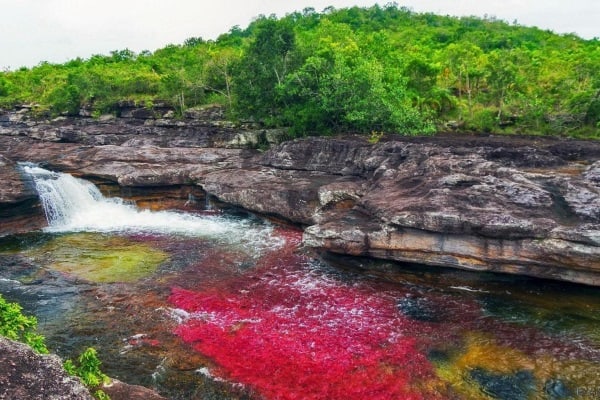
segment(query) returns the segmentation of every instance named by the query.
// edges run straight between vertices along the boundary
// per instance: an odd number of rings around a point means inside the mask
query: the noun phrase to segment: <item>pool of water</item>
[[[318,256],[301,247],[301,232],[294,228],[278,226],[251,216],[210,213],[146,213],[126,204],[117,206],[118,224],[108,224],[113,210],[103,208],[104,218],[72,218],[64,213],[43,232],[0,238],[0,294],[23,305],[27,313],[35,314],[50,349],[65,358],[74,358],[89,345],[97,348],[104,372],[125,382],[152,387],[169,399],[594,399],[600,394],[600,288],[492,274],[480,274],[354,258]],[[89,212],[96,204],[90,203],[82,211]],[[137,222],[124,224],[128,217]]]

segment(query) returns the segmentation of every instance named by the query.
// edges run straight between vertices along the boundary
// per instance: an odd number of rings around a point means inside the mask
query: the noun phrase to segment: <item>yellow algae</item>
[[[560,378],[570,382],[575,391],[578,387],[581,392],[591,391],[587,389],[593,388],[596,390],[596,394],[600,394],[600,363],[596,363],[588,360],[571,360],[558,363],[559,372],[558,374]],[[593,397],[596,399],[599,397]]]
[[[493,338],[480,334],[471,333],[466,336],[464,347],[458,351],[454,351],[451,356],[445,359],[434,361],[438,378],[449,386],[450,390],[461,398],[479,400],[491,400],[490,396],[486,394],[478,383],[471,375],[472,371],[480,370],[499,375],[513,375],[520,371],[530,371],[537,382],[537,393],[543,393],[545,383],[557,378],[567,385],[571,394],[578,392],[588,395],[592,388],[600,388],[600,363],[584,360],[561,360],[548,354],[544,355],[529,356],[519,350],[497,344]],[[592,397],[576,396],[576,398],[588,399]],[[600,389],[596,390],[595,394],[600,393]]]
[[[467,335],[462,351],[456,352],[450,359],[435,362],[437,376],[449,385],[454,392],[462,398],[478,400],[487,400],[492,398],[482,391],[480,385],[469,376],[472,370],[481,369],[496,374],[511,374],[525,370],[532,371],[536,377],[540,377],[536,372],[537,365],[535,360],[518,350],[499,345],[492,338],[482,334],[471,333]]]
[[[155,272],[159,265],[168,259],[168,254],[144,244],[133,241],[123,237],[88,233],[76,233],[57,237],[29,252],[33,257],[43,257],[48,259],[47,268],[65,273],[81,279],[100,283],[129,282],[143,278]]]
[[[500,373],[512,373],[519,370],[533,370],[535,367],[535,361],[520,351],[515,349],[503,346],[497,345],[493,339],[481,334],[471,334],[467,336],[466,351],[455,362],[456,367],[462,370],[466,370],[479,367],[491,372]]]
[[[450,390],[460,396],[460,398],[476,400],[490,400],[491,398],[483,393],[478,385],[467,377],[466,373],[451,363],[445,362],[436,363],[436,372],[439,378],[448,385],[450,386]]]

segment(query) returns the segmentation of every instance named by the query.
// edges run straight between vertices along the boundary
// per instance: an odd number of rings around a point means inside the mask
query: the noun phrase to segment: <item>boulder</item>
[[[92,396],[79,379],[68,375],[62,365],[62,361],[57,355],[43,355],[36,353],[27,345],[9,340],[0,336],[0,399],[57,400],[93,400]]]

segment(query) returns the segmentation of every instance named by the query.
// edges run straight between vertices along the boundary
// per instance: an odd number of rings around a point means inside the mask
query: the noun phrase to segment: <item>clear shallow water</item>
[[[36,314],[50,347],[65,357],[74,357],[87,346],[97,347],[107,374],[128,382],[154,387],[169,398],[336,399],[533,399],[594,398],[600,391],[600,290],[588,287],[489,274],[476,274],[345,258],[319,260],[299,249],[300,231],[274,226],[252,218],[145,212],[100,196],[94,202],[112,202],[132,213],[193,221],[197,228],[179,230],[179,222],[122,224],[118,229],[63,221],[42,232],[0,239],[0,293],[23,304],[27,311]]]

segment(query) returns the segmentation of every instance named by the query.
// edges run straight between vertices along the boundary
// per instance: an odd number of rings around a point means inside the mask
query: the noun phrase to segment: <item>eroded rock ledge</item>
[[[196,121],[189,126],[161,127],[154,121],[149,131],[133,129],[140,124],[121,120],[93,125],[78,133],[78,124],[65,127],[65,121],[56,122],[64,132],[75,132],[66,139],[45,141],[39,125],[28,128],[21,123],[5,122],[0,137],[0,167],[4,182],[0,189],[1,234],[13,231],[20,222],[29,221],[28,229],[40,221],[33,218],[40,213],[30,186],[18,173],[17,161],[41,162],[48,167],[105,182],[112,182],[127,190],[183,198],[200,198],[205,192],[222,201],[251,211],[282,218],[305,226],[304,245],[333,252],[481,271],[495,271],[600,285],[600,142],[516,137],[462,136],[439,136],[431,138],[388,137],[374,145],[359,137],[313,138],[284,142],[263,153],[247,148],[247,142],[215,140],[224,132],[214,133],[214,125]],[[110,133],[107,142],[89,139],[104,137]],[[228,137],[240,137],[232,130]]]

